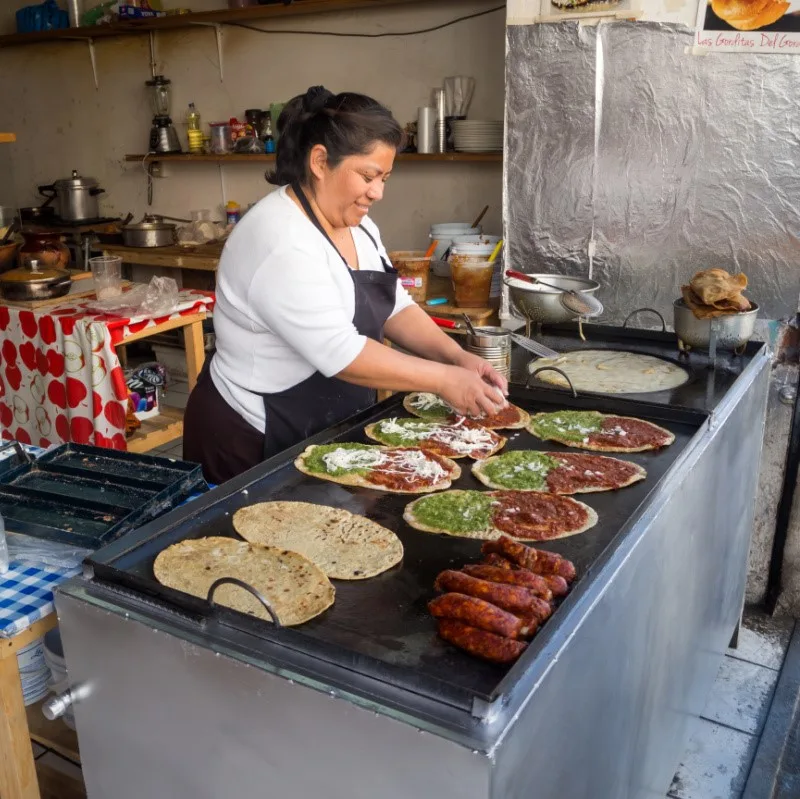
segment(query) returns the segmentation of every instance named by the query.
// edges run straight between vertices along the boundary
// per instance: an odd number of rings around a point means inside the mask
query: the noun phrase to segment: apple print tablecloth
[[[214,294],[193,290],[180,291],[178,308],[172,315],[156,318],[140,317],[126,318],[91,312],[86,305],[66,297],[63,302],[35,311],[0,305],[0,429],[3,438],[44,447],[69,441],[126,450],[124,430],[127,404],[127,388],[115,347],[126,336],[178,317],[212,309]]]

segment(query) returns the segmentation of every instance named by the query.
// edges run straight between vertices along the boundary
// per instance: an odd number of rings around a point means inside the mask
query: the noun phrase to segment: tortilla
[[[599,492],[620,489],[646,478],[646,470],[637,464],[611,457],[582,453],[543,452],[531,450],[515,450],[475,463],[472,468],[473,475],[481,482],[491,488],[499,489],[528,490],[564,495]]]
[[[555,367],[566,373],[576,390],[608,394],[623,394],[646,393],[673,389],[687,382],[690,376],[686,370],[667,360],[649,355],[620,351],[598,350],[572,351],[556,358],[542,358],[531,361],[528,368],[530,372],[545,366]],[[546,371],[536,375],[538,380],[567,388],[569,384],[565,378],[556,372]]]
[[[243,581],[261,593],[274,607],[280,623],[285,626],[299,625],[319,615],[333,604],[335,593],[333,586],[320,568],[298,553],[217,536],[184,540],[165,549],[156,558],[153,569],[156,579],[165,586],[205,599],[212,584],[221,577],[233,577]],[[270,622],[271,618],[259,601],[244,589],[234,585],[223,585],[215,592],[214,599],[216,603]]]
[[[595,511],[583,503],[565,496],[528,491],[502,490],[487,492],[464,490],[453,490],[412,501],[405,509],[403,518],[411,527],[423,531],[460,537],[489,540],[505,535],[524,541],[542,541],[579,534],[596,525],[598,517]]]
[[[460,415],[445,401],[435,394],[424,392],[411,392],[404,397],[403,405],[406,410],[413,415],[426,420],[444,422],[452,424],[465,417]],[[509,403],[506,408],[495,414],[474,419],[483,427],[491,430],[508,429],[524,429],[530,417],[527,412],[515,405]]]
[[[368,437],[388,446],[413,446],[454,459],[468,457],[475,459],[486,458],[501,450],[508,440],[491,430],[470,422],[463,418],[453,424],[448,424],[416,418],[387,418],[367,426],[364,431]]]
[[[556,412],[534,414],[528,426],[528,432],[541,439],[555,441],[566,446],[600,452],[626,452],[631,453],[659,449],[673,443],[676,437],[669,431],[648,421],[635,418],[604,414],[594,411],[563,410]]]
[[[321,568],[330,579],[361,580],[376,576],[400,562],[403,556],[403,547],[398,537],[391,531],[368,519],[338,508],[304,502],[275,501],[252,505],[240,509],[233,515],[233,525],[238,534],[248,542],[298,552]]]
[[[297,469],[307,475],[345,485],[363,487],[395,493],[427,493],[448,488],[461,474],[461,468],[451,459],[415,448],[405,447],[386,447],[348,442],[308,446],[293,463]]]

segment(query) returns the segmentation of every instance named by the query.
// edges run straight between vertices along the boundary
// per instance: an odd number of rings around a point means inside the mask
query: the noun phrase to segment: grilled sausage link
[[[513,570],[517,568],[516,565],[501,555],[493,552],[484,555],[483,560],[483,564],[488,565],[507,570]]]
[[[554,597],[559,598],[567,595],[569,588],[567,581],[562,577],[558,575],[543,575],[543,577],[551,591]]]
[[[510,612],[517,614],[533,613],[538,607],[537,603],[543,601],[529,589],[519,586],[496,583],[476,578],[462,572],[453,570],[445,570],[437,577],[435,585],[436,589],[443,592],[457,592],[480,598]]]
[[[440,619],[438,629],[439,635],[445,640],[473,655],[494,663],[506,664],[514,661],[525,651],[526,643],[503,637],[468,625],[454,619]]]
[[[428,609],[434,617],[461,621],[470,626],[507,638],[517,638],[527,631],[528,625],[524,623],[522,619],[486,601],[473,596],[457,593],[446,593],[434,599],[428,603]]]
[[[462,571],[471,576],[499,583],[518,585],[528,588],[533,591],[536,595],[549,602],[553,599],[553,593],[546,580],[543,576],[534,574],[526,569],[513,570],[485,564],[471,564],[463,567]]]
[[[561,576],[569,583],[574,580],[576,573],[574,565],[558,554],[526,546],[507,536],[502,535],[496,540],[483,542],[482,553],[498,553],[520,566],[540,575],[553,574]]]

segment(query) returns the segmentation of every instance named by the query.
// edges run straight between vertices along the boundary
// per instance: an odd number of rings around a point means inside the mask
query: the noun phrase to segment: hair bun
[[[329,99],[333,97],[333,93],[328,90],[323,86],[314,86],[309,88],[303,98],[303,109],[309,113],[316,113],[324,108]]]

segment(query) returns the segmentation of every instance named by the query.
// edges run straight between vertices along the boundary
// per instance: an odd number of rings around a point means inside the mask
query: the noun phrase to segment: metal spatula
[[[560,354],[548,347],[532,339],[513,332],[511,332],[510,337],[513,341],[524,349],[536,355],[547,358],[558,358]]]
[[[594,317],[602,314],[604,307],[598,300],[588,293],[563,288],[527,274],[513,270],[507,270],[506,275],[510,277],[534,284],[540,284],[560,292],[559,300],[564,308],[580,317]]]

